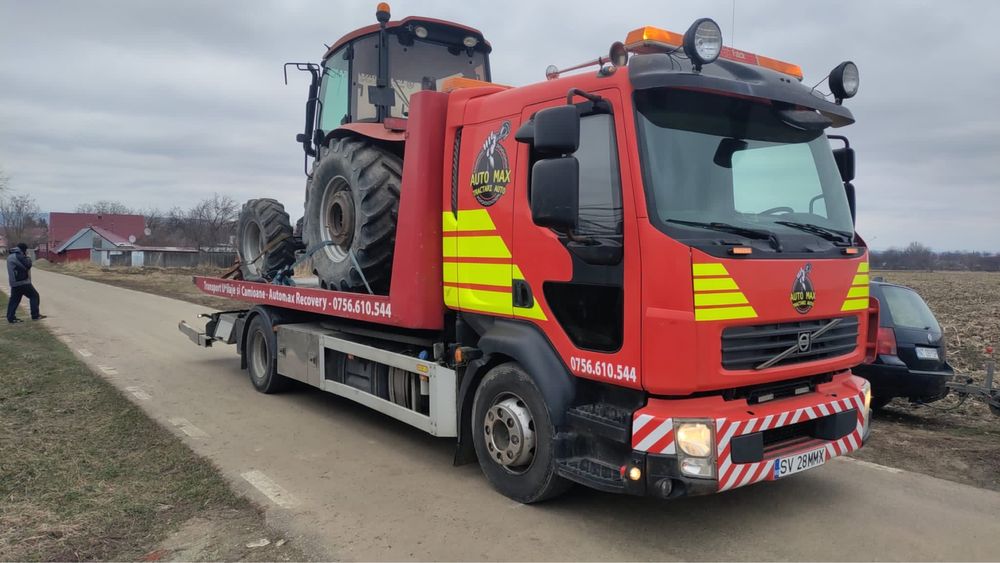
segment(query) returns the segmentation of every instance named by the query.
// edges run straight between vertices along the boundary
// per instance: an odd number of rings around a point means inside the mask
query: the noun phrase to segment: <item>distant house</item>
[[[127,241],[132,237],[138,239],[143,237],[145,228],[145,218],[141,215],[104,214],[70,213],[54,212],[49,214],[49,230],[48,249],[53,251],[63,246],[67,241],[80,233],[81,229],[89,227],[98,227]]]
[[[117,251],[116,255],[121,254],[121,249],[130,249],[134,246],[131,241],[117,234],[97,226],[88,226],[81,229],[58,246],[51,249],[46,258],[54,262],[94,261],[100,264],[100,260],[94,260],[94,252],[105,250],[110,253],[105,255],[111,257],[110,251]]]

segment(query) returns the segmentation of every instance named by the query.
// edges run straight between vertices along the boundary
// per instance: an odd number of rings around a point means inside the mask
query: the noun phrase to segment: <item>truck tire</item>
[[[354,138],[335,139],[324,153],[307,187],[303,235],[306,246],[310,250],[321,244],[330,243],[313,254],[313,267],[323,287],[339,291],[367,292],[365,280],[374,293],[384,294],[388,291],[395,240],[395,234],[399,200],[402,164],[400,159],[388,151],[365,140]],[[360,273],[350,255],[352,251],[360,268]]]
[[[277,338],[272,326],[264,314],[257,314],[252,320],[246,336],[245,343],[246,366],[251,381],[257,391],[267,394],[277,393],[288,387],[290,380],[278,374],[276,368]]]
[[[237,232],[237,247],[240,260],[240,272],[243,279],[250,281],[263,281],[272,273],[294,262],[295,256],[295,244],[289,217],[282,204],[273,199],[251,199],[244,204],[239,217]],[[257,258],[268,245],[279,238],[283,239],[262,256]]]
[[[482,378],[474,399],[471,431],[479,463],[486,477],[499,492],[512,499],[525,504],[540,502],[562,494],[571,486],[570,482],[557,474],[554,446],[555,429],[541,393],[533,380],[518,364],[511,362],[494,367]]]

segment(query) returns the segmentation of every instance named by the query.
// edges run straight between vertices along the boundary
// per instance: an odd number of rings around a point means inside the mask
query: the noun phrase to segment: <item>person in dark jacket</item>
[[[28,297],[30,306],[30,312],[32,320],[39,320],[46,317],[39,312],[40,296],[31,281],[32,260],[26,256],[27,246],[24,242],[11,249],[10,254],[7,258],[7,267],[10,290],[10,296],[7,311],[7,322],[12,323],[23,322],[16,317],[16,311],[23,297]]]

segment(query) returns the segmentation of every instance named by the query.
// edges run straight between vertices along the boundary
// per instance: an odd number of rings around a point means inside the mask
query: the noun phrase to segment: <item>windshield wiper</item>
[[[767,240],[773,249],[779,252],[782,252],[782,245],[776,234],[772,232],[760,229],[755,229],[743,227],[721,222],[706,222],[688,221],[676,219],[666,219],[666,221],[679,224],[730,233],[745,237],[750,239]]]
[[[851,237],[846,233],[809,223],[803,223],[788,221],[776,221],[774,223],[793,228],[814,234],[826,240],[837,243],[848,244],[852,243]]]

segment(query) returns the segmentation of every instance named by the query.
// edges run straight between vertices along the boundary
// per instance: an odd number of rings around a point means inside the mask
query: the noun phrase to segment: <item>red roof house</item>
[[[132,236],[139,238],[143,237],[145,226],[145,218],[141,215],[101,214],[51,212],[49,216],[49,249],[54,250],[62,246],[82,230],[88,227],[97,227],[109,232],[126,241]]]

